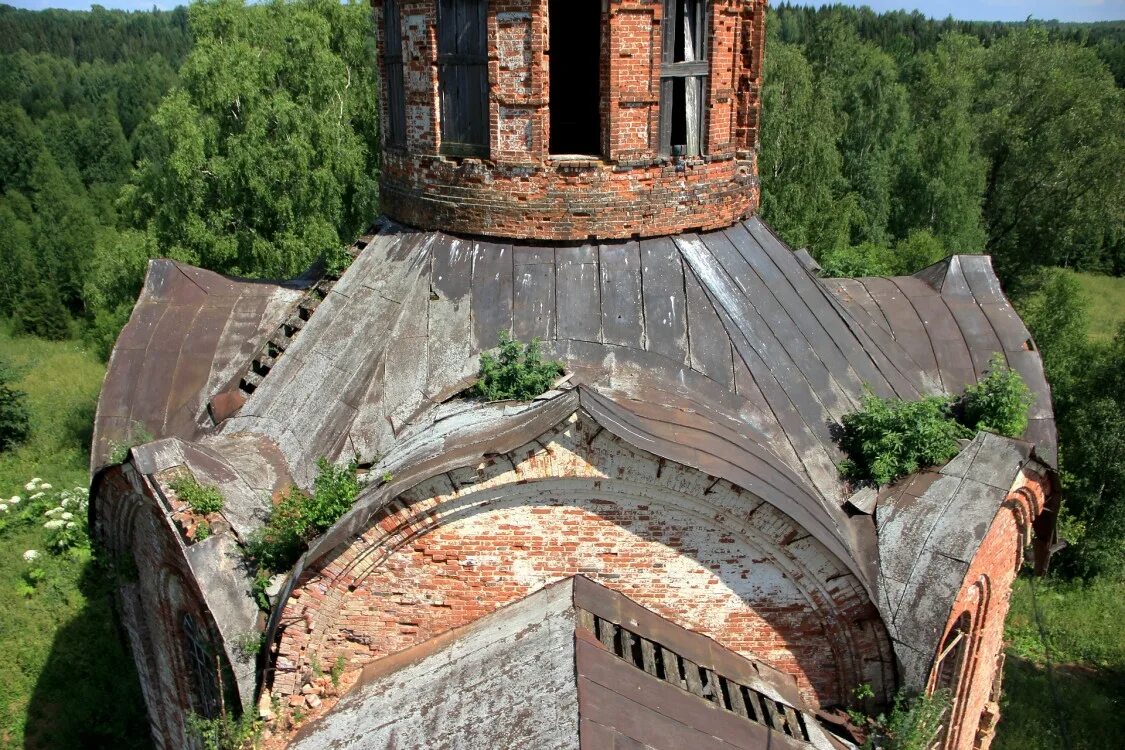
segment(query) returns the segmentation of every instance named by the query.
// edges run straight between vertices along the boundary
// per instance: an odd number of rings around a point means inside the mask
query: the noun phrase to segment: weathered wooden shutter
[[[384,56],[387,80],[386,85],[388,108],[388,119],[385,128],[387,146],[404,146],[406,141],[406,125],[401,25],[401,18],[397,0],[385,0],[384,9],[384,25],[385,31]]]
[[[685,156],[697,156],[703,153],[707,82],[709,74],[706,0],[666,0],[662,44],[663,48],[661,76],[661,152],[667,154],[675,152]]]
[[[438,56],[442,127],[442,153],[463,156],[487,156],[489,141],[488,114],[487,21],[487,0],[438,0]]]

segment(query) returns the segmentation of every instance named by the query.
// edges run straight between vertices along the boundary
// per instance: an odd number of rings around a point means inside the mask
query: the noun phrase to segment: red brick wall
[[[704,158],[675,159],[659,154],[661,29],[664,3],[651,0],[610,0],[603,18],[602,63],[602,155],[579,163],[550,159],[550,110],[547,0],[509,0],[489,2],[489,158],[457,159],[439,156],[441,137],[435,42],[435,0],[401,0],[407,119],[406,147],[385,149],[381,178],[384,211],[395,219],[415,226],[472,234],[546,240],[578,240],[671,234],[688,229],[724,227],[755,212],[759,202],[756,156],[766,0],[711,0],[709,71]],[[379,39],[384,34],[382,0],[372,0]]]
[[[947,635],[961,615],[968,613],[971,624],[966,654],[955,690],[951,731],[942,750],[987,750],[991,743],[999,713],[998,705],[1001,676],[1004,622],[1009,608],[1012,584],[1023,561],[1023,550],[1030,541],[1031,523],[1043,509],[1051,491],[1050,482],[1046,477],[1027,472],[1013,489],[982,543],[970,567],[947,624]],[[931,689],[936,676],[931,676]]]
[[[194,688],[192,667],[188,662],[182,619],[189,613],[210,643],[219,644],[218,632],[179,542],[179,535],[150,481],[127,464],[106,471],[93,502],[96,512],[93,535],[103,547],[117,577],[116,604],[133,655],[147,709],[155,747],[165,749],[188,747],[184,723],[188,714],[197,709],[192,702]]]
[[[306,573],[284,611],[272,694],[287,701],[309,678],[311,663],[332,664],[342,654],[353,668],[428,640],[521,598],[556,580],[583,574],[682,625],[795,676],[805,697],[828,704],[844,701],[852,687],[867,681],[885,696],[895,692],[887,634],[861,585],[842,563],[779,510],[729,484],[630,448],[591,422],[577,421],[483,467],[444,474],[409,491],[373,520],[363,534]]]

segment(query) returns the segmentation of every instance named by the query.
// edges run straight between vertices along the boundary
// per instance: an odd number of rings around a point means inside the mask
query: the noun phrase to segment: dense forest
[[[794,246],[808,246],[830,276],[912,273],[952,253],[987,253],[1036,338],[1054,389],[1066,493],[1063,535],[1071,545],[1057,558],[1064,572],[1087,576],[1122,568],[1125,552],[1125,329],[1109,344],[1088,341],[1086,304],[1076,280],[1060,268],[1122,276],[1125,270],[1125,99],[1120,83],[1125,23],[1088,25],[986,24],[927,20],[919,14],[887,13],[837,6],[816,10],[782,3],[768,22],[761,157],[763,216]]]
[[[1113,275],[1125,274],[1125,100],[1125,24],[983,24],[837,6],[817,10],[784,3],[770,11],[761,156],[763,215],[794,247],[808,247],[831,275],[909,274],[951,253],[990,253],[1008,291],[1030,319],[1055,386],[1069,490],[1070,570],[1089,574],[1121,561],[1125,528],[1124,337],[1108,345],[1087,342],[1080,294],[1062,268]],[[148,258],[171,257],[231,274],[265,277],[296,276],[320,255],[347,242],[378,213],[378,133],[373,29],[366,3],[311,0],[244,5],[240,0],[214,0],[167,12],[30,12],[0,6],[0,314],[26,335],[86,339],[106,356],[136,297]]]

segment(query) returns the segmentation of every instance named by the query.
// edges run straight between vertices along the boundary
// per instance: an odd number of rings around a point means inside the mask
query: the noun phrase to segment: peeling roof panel
[[[208,399],[237,377],[238,370],[248,368],[251,355],[286,316],[301,294],[297,288],[271,283],[232,279],[167,260],[151,261],[140,298],[112,353],[98,406],[90,465],[95,470],[106,462],[113,445],[133,442],[142,435],[193,440],[208,432],[212,426],[205,410]]]

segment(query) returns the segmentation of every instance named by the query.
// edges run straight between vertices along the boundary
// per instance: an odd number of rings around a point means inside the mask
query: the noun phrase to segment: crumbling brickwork
[[[313,657],[323,666],[344,655],[351,669],[400,651],[475,620],[560,579],[581,573],[679,623],[794,676],[805,696],[825,704],[843,701],[854,686],[866,681],[884,696],[894,691],[894,675],[887,634],[862,586],[843,564],[780,510],[728,483],[627,446],[588,418],[577,415],[536,441],[479,467],[442,474],[408,491],[372,521],[364,533],[307,572],[284,610],[273,688],[274,695],[289,700],[308,681]]]
[[[171,519],[171,510],[161,502],[151,481],[128,463],[105,473],[95,498],[94,534],[106,552],[117,582],[116,605],[134,658],[149,717],[155,747],[170,750],[189,747],[184,722],[189,713],[208,713],[200,704],[200,686],[195,680],[203,678],[192,663],[192,637],[209,654],[208,661],[218,660],[218,633],[192,570],[185,557],[180,535]],[[224,698],[229,706],[236,707],[237,696],[227,689]],[[195,632],[185,633],[185,618],[190,618]],[[221,690],[217,679],[210,688]]]
[[[386,144],[381,182],[384,211],[393,218],[415,226],[469,234],[547,240],[578,240],[667,235],[690,229],[719,229],[753,213],[760,202],[756,157],[766,0],[712,0],[707,3],[708,62],[702,156],[685,158],[663,153],[660,144],[662,32],[665,4],[660,0],[611,0],[603,5],[601,52],[601,154],[555,158],[550,153],[550,23],[547,0],[509,0],[488,3],[488,157],[466,158],[443,156],[437,37],[436,0],[399,0],[406,134],[403,144]],[[385,39],[384,0],[372,0],[378,40]],[[386,85],[382,89],[383,118],[389,117]]]
[[[953,703],[943,750],[989,750],[999,717],[999,702],[1002,673],[1004,624],[1009,608],[1012,584],[1023,562],[1023,550],[1031,542],[1032,524],[1043,510],[1051,493],[1051,483],[1048,477],[1025,472],[1010,493],[1004,507],[994,521],[973,560],[954,605],[946,629],[947,634],[966,618],[969,625],[963,654],[951,688]],[[931,679],[931,690],[939,678],[940,664],[936,664]]]

